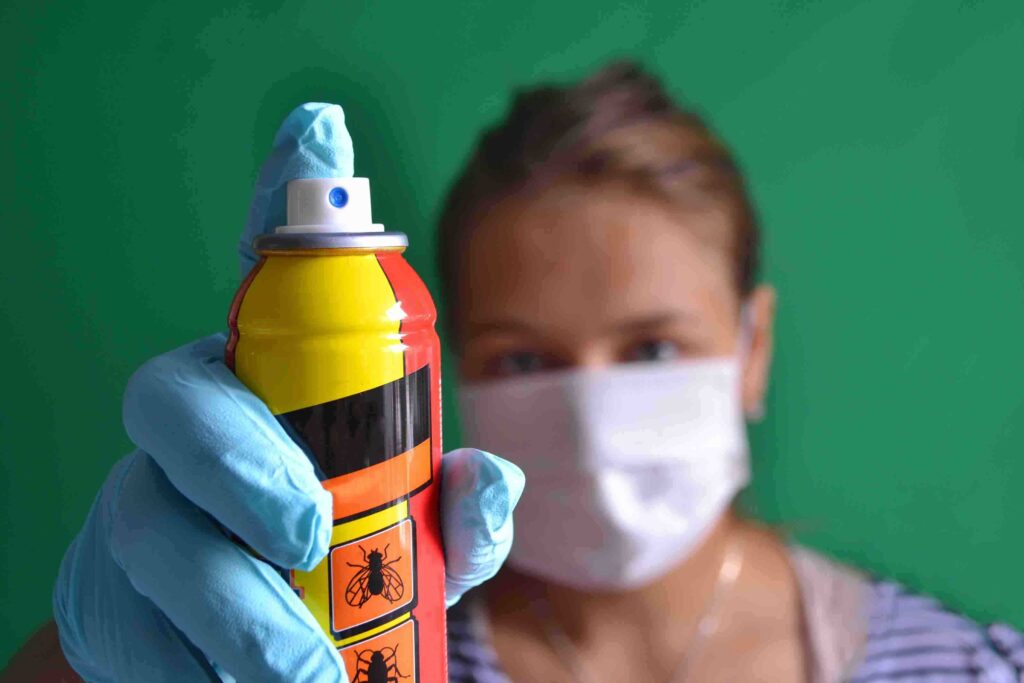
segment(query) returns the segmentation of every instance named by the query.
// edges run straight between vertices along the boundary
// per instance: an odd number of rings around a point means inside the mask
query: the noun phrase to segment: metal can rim
[[[254,248],[259,251],[270,250],[337,249],[376,249],[403,248],[408,246],[408,237],[403,232],[367,232],[365,233],[275,233],[259,236],[253,242]]]

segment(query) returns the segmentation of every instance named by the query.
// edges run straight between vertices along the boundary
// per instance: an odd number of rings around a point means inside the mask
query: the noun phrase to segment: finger
[[[92,683],[178,683],[182,681],[197,682],[222,683],[222,679],[200,651],[148,600],[136,592],[128,581],[123,571],[116,569],[117,573],[108,577],[101,585],[103,591],[116,590],[125,592],[107,613],[108,618],[101,622],[102,629],[89,633],[90,651],[103,650],[103,667],[98,667],[93,659],[80,656],[67,642],[63,630],[59,631],[62,649],[72,667],[82,678]],[[113,652],[110,643],[121,643],[126,646],[119,652]]]
[[[150,600],[206,656],[240,681],[313,682],[347,681],[341,658],[289,585],[270,567],[228,540],[204,513],[189,503],[171,484],[153,460],[141,452],[125,476],[111,519],[111,550],[115,561],[121,566],[135,590]]]
[[[523,491],[526,478],[517,466],[497,456],[475,449],[463,448],[442,456],[442,522],[446,560],[446,598],[448,607],[456,603],[463,593],[493,576],[505,560],[511,547],[513,535],[513,511]]]
[[[67,550],[60,567],[53,595],[53,608],[62,650],[68,662],[80,676],[92,683],[109,683],[125,681],[212,681],[220,683],[220,679],[202,653],[185,638],[150,601],[138,594],[130,584],[124,572],[113,560],[109,552],[109,526],[106,512],[111,494],[106,486],[89,514],[81,532]],[[116,464],[110,482],[120,482],[134,455]]]
[[[261,168],[254,190],[246,227],[239,244],[239,249],[242,277],[246,275],[259,258],[251,244],[255,237],[272,232],[276,227],[286,224],[286,185],[288,181],[299,178],[351,177],[353,173],[353,145],[345,124],[344,113],[340,106],[320,103],[306,103],[293,110],[283,122],[275,137],[272,151]]]
[[[176,488],[186,497],[214,517],[270,561],[281,566],[311,569],[327,552],[333,519],[331,497],[316,478],[312,464],[302,450],[290,439],[263,402],[250,392],[223,363],[225,335],[212,335],[146,362],[130,379],[124,396],[124,425],[132,441],[156,460]]]

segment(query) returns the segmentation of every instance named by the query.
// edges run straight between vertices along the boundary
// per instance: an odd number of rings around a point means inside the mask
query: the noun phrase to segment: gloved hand
[[[117,463],[103,486],[82,529],[63,559],[54,594],[54,609],[63,650],[72,666],[89,682],[232,681],[347,681],[342,660],[293,591],[269,565],[253,557],[225,535],[224,526],[272,563],[308,571],[327,553],[332,522],[331,498],[316,479],[310,462],[266,408],[223,364],[225,335],[212,335],[149,361],[131,378],[125,395],[124,418],[127,432],[139,449]],[[523,475],[513,464],[479,451],[464,448],[442,458],[442,530],[446,550],[448,602],[494,574],[507,556],[512,536],[512,510],[523,488]],[[243,274],[248,270],[251,238],[284,222],[282,191],[290,178],[336,176],[352,158],[338,138],[347,138],[340,108],[308,104],[290,114],[259,177],[242,249]]]

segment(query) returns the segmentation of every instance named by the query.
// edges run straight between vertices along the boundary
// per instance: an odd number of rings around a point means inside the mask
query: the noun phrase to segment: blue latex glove
[[[89,682],[234,681],[346,681],[341,659],[289,586],[265,563],[254,558],[226,537],[219,524],[231,530],[269,561],[289,568],[310,569],[326,554],[332,522],[330,497],[317,481],[308,458],[287,436],[265,405],[245,388],[223,363],[225,335],[213,335],[148,361],[130,380],[125,396],[124,417],[127,432],[139,449],[117,463],[103,486],[82,529],[63,559],[54,594],[54,610],[63,649],[71,665]],[[512,510],[523,488],[523,473],[512,464],[481,451],[461,449],[442,458],[442,531],[445,543],[449,606],[465,591],[492,576],[507,556],[512,536]],[[340,108],[307,104],[291,113],[275,140],[275,148],[260,174],[244,242],[284,222],[276,207],[286,181],[294,177],[341,176],[345,159],[338,145]],[[242,246],[243,274],[250,252]]]

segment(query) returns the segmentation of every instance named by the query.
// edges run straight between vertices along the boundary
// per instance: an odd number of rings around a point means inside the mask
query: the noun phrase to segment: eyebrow
[[[478,334],[490,332],[511,332],[509,331],[521,332],[536,335],[540,335],[540,331],[523,321],[511,319],[494,319],[481,322],[467,322],[468,334]]]
[[[696,316],[689,312],[672,310],[655,312],[616,321],[605,327],[603,331],[621,333],[636,329],[651,329],[664,327],[682,322],[688,322],[694,320]],[[497,318],[497,319],[468,323],[468,333],[473,335],[490,332],[518,332],[538,336],[544,336],[542,331],[521,320]]]
[[[688,311],[671,310],[655,312],[617,321],[606,327],[606,331],[613,332],[623,332],[635,329],[649,329],[665,327],[682,322],[691,322],[697,317]]]

